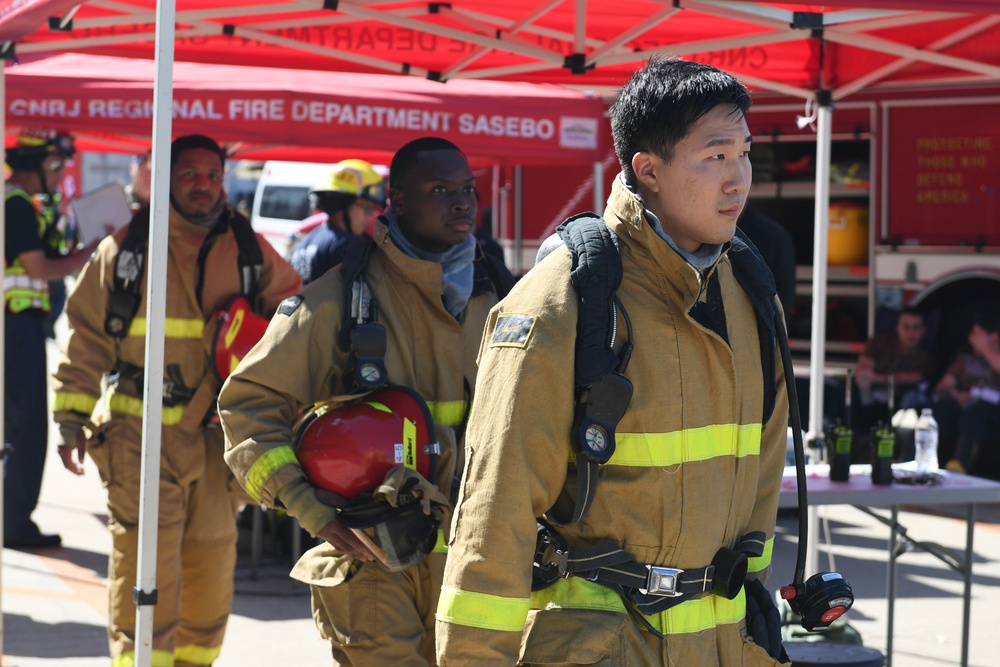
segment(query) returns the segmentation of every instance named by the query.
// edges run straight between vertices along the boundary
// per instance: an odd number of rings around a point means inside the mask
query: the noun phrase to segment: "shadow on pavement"
[[[233,614],[261,621],[289,620],[300,618],[312,620],[309,586],[287,576],[292,566],[283,559],[259,564],[255,575],[248,564],[238,562],[235,574]]]
[[[4,654],[8,657],[30,657],[50,659],[76,657],[100,657],[109,655],[108,640],[106,628],[84,623],[64,623],[50,624],[18,614],[4,614]],[[46,637],[46,641],[38,641],[38,637]]]
[[[831,520],[828,527],[835,536],[834,543],[835,569],[851,582],[856,598],[879,600],[886,598],[888,570],[888,541],[890,529],[885,525],[884,539],[858,534],[865,529],[859,524]],[[899,555],[896,562],[896,598],[954,598],[954,583],[961,584],[963,574],[953,569],[942,570],[946,563],[936,558],[931,565],[913,562],[917,555],[927,553],[908,543],[907,551]],[[776,536],[775,552],[784,554],[782,560],[792,564],[797,546],[798,519],[790,513],[779,516]],[[994,560],[977,552],[975,539],[973,545],[973,585],[1000,587],[1000,578],[978,574],[978,565]],[[933,542],[934,536],[929,531],[921,530],[919,514],[908,513],[899,520],[912,539]],[[821,528],[820,535],[812,539],[819,539],[817,568],[822,571],[831,570],[824,545],[825,534]],[[857,556],[843,555],[844,550],[877,552],[878,558],[867,554]],[[964,556],[964,549],[944,548],[959,560]],[[791,577],[791,566],[787,575],[778,569],[769,581],[773,582],[775,577]],[[938,579],[949,584],[941,587],[934,586],[932,582]]]

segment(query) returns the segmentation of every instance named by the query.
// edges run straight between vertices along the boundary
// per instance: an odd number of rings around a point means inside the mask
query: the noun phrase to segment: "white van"
[[[261,234],[284,256],[287,249],[288,238],[297,228],[300,222],[312,213],[309,203],[308,191],[323,181],[333,165],[324,163],[278,161],[266,161],[263,167],[256,188],[251,215],[251,222],[254,229]]]

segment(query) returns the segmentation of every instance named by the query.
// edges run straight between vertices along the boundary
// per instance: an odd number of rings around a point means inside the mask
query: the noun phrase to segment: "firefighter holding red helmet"
[[[395,154],[390,169],[390,206],[378,220],[372,240],[354,245],[338,269],[329,271],[282,304],[262,339],[224,384],[218,403],[226,440],[226,461],[248,493],[264,506],[285,508],[309,533],[325,540],[302,556],[291,575],[312,585],[314,617],[321,635],[330,641],[335,665],[434,664],[434,617],[444,564],[441,530],[446,530],[454,477],[461,472],[461,436],[472,397],[481,333],[489,311],[511,285],[510,275],[484,255],[472,235],[477,209],[475,181],[466,158],[453,143],[428,136],[405,145]]]
[[[237,556],[237,510],[246,500],[224,462],[222,430],[212,421],[220,381],[247,347],[243,337],[254,330],[254,313],[267,317],[302,284],[297,274],[227,201],[223,187],[226,152],[212,139],[201,134],[177,137],[170,145],[170,203],[168,223],[168,243],[161,256],[166,274],[161,443],[156,557],[156,602],[152,613],[152,664],[191,667],[209,666],[219,656],[233,599],[233,574]],[[54,418],[59,427],[59,454],[66,469],[82,475],[85,452],[90,454],[108,493],[108,521],[113,547],[109,567],[109,649],[113,665],[134,665],[136,634],[135,588],[138,558],[146,349],[146,301],[151,219],[150,207],[144,205],[125,226],[103,241],[78,277],[66,309],[70,329],[54,379]]]

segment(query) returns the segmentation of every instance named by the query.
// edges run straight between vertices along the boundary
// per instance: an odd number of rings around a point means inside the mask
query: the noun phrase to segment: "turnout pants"
[[[223,437],[220,429],[202,429],[196,434],[181,434],[167,426],[162,443],[165,458],[159,472],[159,527],[157,532],[156,571],[157,604],[153,606],[153,665],[161,667],[209,665],[218,657],[232,603],[237,534],[236,517],[239,502],[233,478],[223,459]],[[88,447],[108,490],[109,525],[113,543],[109,566],[109,639],[113,667],[131,667],[134,663],[136,609],[133,599],[138,561],[141,420],[128,416],[104,426],[104,442],[90,441]]]
[[[334,667],[428,667],[436,664],[434,640],[435,615],[442,582],[446,553],[430,553],[422,563],[397,573],[390,573],[375,562],[359,564],[342,555],[333,556],[332,546],[324,544],[303,555],[292,576],[311,584],[313,616],[322,637],[330,641]],[[304,572],[312,572],[312,581]]]

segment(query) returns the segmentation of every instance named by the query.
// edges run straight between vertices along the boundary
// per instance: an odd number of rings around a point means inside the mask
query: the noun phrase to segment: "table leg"
[[[898,505],[891,505],[891,517],[889,543],[888,547],[889,553],[887,595],[887,629],[886,652],[886,667],[891,667],[892,663],[894,624],[894,610],[896,575],[896,551],[898,518]]]
[[[967,534],[963,573],[964,587],[962,647],[961,662],[962,667],[968,667],[969,651],[969,628],[971,616],[971,598],[973,551],[973,540],[975,524],[975,503],[970,503],[967,507]]]

